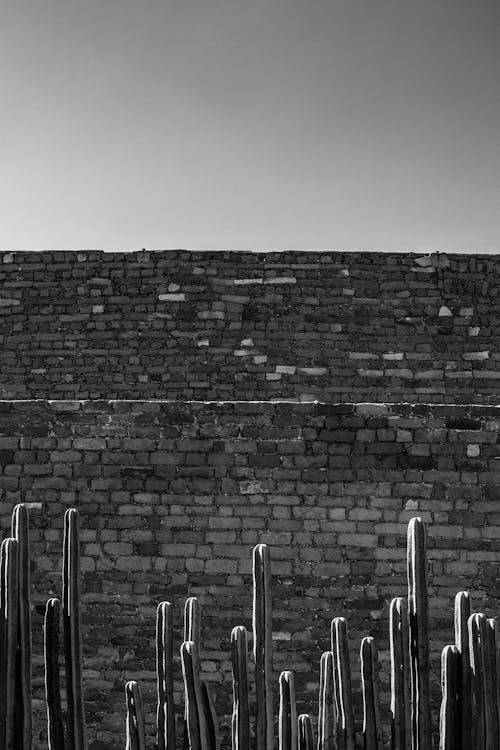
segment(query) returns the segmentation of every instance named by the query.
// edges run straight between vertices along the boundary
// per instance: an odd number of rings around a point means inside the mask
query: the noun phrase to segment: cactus
[[[314,746],[313,727],[311,718],[309,714],[301,714],[298,718],[298,750],[313,750]]]
[[[165,601],[159,604],[157,609],[156,630],[156,655],[157,677],[157,734],[158,750],[175,750],[175,714],[173,692],[173,648],[172,625],[172,605]]]
[[[378,687],[378,656],[375,642],[372,637],[365,637],[362,641],[360,650],[362,682],[364,714],[363,721],[363,732],[364,746],[365,750],[382,750],[382,730],[380,718]]]
[[[272,620],[270,556],[268,547],[263,543],[255,547],[253,553],[253,643],[255,664],[256,704],[256,750],[273,750],[273,711],[272,688]]]
[[[232,750],[249,750],[250,744],[250,718],[248,688],[248,647],[247,632],[245,628],[240,625],[232,629],[231,638],[231,648],[233,683],[232,742]]]
[[[322,750],[322,729],[324,721],[323,717],[324,707],[324,697],[325,663],[326,652],[322,654],[320,662],[319,683],[318,708],[317,737],[317,750]]]
[[[333,672],[334,702],[334,744],[335,750],[345,750],[345,737],[344,730],[342,726],[341,690],[339,682],[339,671],[337,657],[337,639],[336,632],[337,630],[335,618],[331,622],[330,634]]]
[[[78,512],[74,509],[68,509],[64,517],[63,566],[63,621],[67,700],[68,743],[70,750],[87,750],[87,738],[84,707],[83,680],[82,671],[82,643],[80,623],[79,561]]]
[[[484,648],[482,649],[483,663],[483,667],[486,677],[485,681],[486,687],[485,714],[487,744],[487,748],[493,748],[497,749],[499,745],[499,731],[497,701],[497,664],[496,633],[494,628],[491,623],[495,624],[493,620],[486,619],[484,625]]]
[[[201,613],[199,604],[196,597],[189,597],[186,601],[184,611],[184,641],[194,641],[199,651],[200,647]]]
[[[335,746],[335,728],[337,723],[336,710],[334,696],[334,685],[333,662],[332,651],[327,651],[322,654],[320,665],[320,707],[318,721],[318,746],[319,750],[332,750]]]
[[[496,653],[491,648],[491,640],[490,629],[486,616],[482,614],[475,614],[470,617],[468,622],[470,657],[471,662],[474,706],[475,733],[474,737],[478,747],[487,750],[498,750],[498,725],[495,684],[496,680],[493,665],[496,661]]]
[[[490,618],[487,622],[489,630],[490,642],[490,650],[492,662],[491,666],[493,670],[493,684],[494,700],[496,704],[496,713],[493,714],[493,720],[495,725],[494,736],[498,737],[497,744],[500,744],[500,647],[498,625],[494,618]]]
[[[188,740],[190,750],[208,750],[206,715],[199,675],[199,668],[197,648],[193,641],[184,641],[181,646],[181,658],[183,675],[185,687],[187,726]]]
[[[18,639],[18,569],[19,553],[17,540],[9,538],[2,542],[1,549],[1,581],[2,585],[1,598],[2,630],[2,641],[0,645],[2,650],[0,682],[1,686],[0,703],[1,721],[0,730],[1,734],[0,743],[1,750],[16,750],[20,746],[16,741],[15,730],[16,678],[16,670]]]
[[[458,709],[460,666],[460,654],[456,646],[448,645],[442,650],[441,669],[441,677],[442,699],[440,714],[440,741],[439,750],[454,750],[458,747],[459,731],[458,718],[459,720]]]
[[[61,703],[59,672],[59,631],[60,603],[57,597],[47,600],[44,622],[44,647],[45,669],[45,687],[46,695],[48,744],[49,750],[65,750]]]
[[[469,592],[461,591],[456,594],[454,610],[455,640],[455,645],[459,654],[458,704],[457,710],[460,727],[457,738],[457,750],[471,750],[471,717],[472,713],[471,692],[471,669],[469,647],[468,620],[471,613],[471,604]]]
[[[205,680],[201,680],[201,686],[202,700],[206,722],[207,740],[207,744],[208,750],[220,750],[220,741],[218,721],[211,690],[209,685]]]
[[[408,642],[408,613],[405,599],[398,597],[392,600],[390,606],[390,643],[391,665],[391,746],[392,750],[411,750],[410,682]]]
[[[29,563],[29,523],[28,510],[26,504],[17,504],[13,510],[11,535],[18,543],[18,648],[16,676],[15,737],[15,744],[25,750],[30,750],[32,745],[31,646],[30,580]]]
[[[128,681],[125,686],[126,706],[127,710],[126,719],[126,750],[145,750],[145,734],[143,709],[141,692],[138,683],[134,681]]]
[[[184,614],[184,633],[183,642],[191,641],[195,643],[199,654],[200,650],[200,635],[201,627],[200,623],[201,615],[197,597],[190,597],[185,601]],[[188,705],[187,695],[184,696],[184,719],[183,742],[183,750],[187,750],[189,745],[187,707]]]
[[[412,750],[428,750],[431,746],[430,682],[429,669],[428,601],[427,596],[427,567],[425,529],[422,519],[413,517],[409,523],[407,556],[409,636],[411,685],[412,727]]]
[[[279,721],[279,750],[297,750],[297,719],[295,697],[294,679],[292,671],[285,671],[280,674],[279,682],[280,692]]]
[[[344,750],[355,750],[355,740],[354,721],[352,701],[351,676],[348,642],[347,620],[342,617],[338,617],[333,620],[332,626],[334,631],[334,636],[332,636],[332,646],[334,640],[336,649],[336,657],[335,661],[337,672],[335,683],[338,687],[338,694],[339,714],[338,718],[340,741],[339,746]]]
[[[472,747],[484,748],[485,735],[484,716],[484,689],[483,680],[480,638],[481,624],[481,619],[485,615],[473,614],[469,617],[468,624],[469,648],[471,671],[471,702],[472,706],[471,721]]]

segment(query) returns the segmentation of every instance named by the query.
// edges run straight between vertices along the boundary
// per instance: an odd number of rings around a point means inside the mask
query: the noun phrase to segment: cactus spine
[[[365,750],[382,750],[382,731],[380,717],[378,687],[378,656],[375,642],[372,637],[365,637],[362,641],[360,650],[364,712],[363,723],[363,734]]]
[[[311,718],[309,714],[301,714],[298,718],[298,750],[313,750],[314,746],[313,727]]]
[[[455,639],[455,645],[459,654],[458,705],[457,709],[460,728],[457,739],[457,750],[469,750],[471,746],[472,707],[471,696],[471,670],[469,646],[468,620],[471,613],[471,604],[469,592],[461,591],[456,594],[454,609]]]
[[[408,613],[405,599],[398,597],[392,600],[390,606],[390,643],[391,665],[391,746],[392,750],[411,750],[410,683],[408,641]]]
[[[297,719],[295,697],[294,679],[292,671],[285,671],[280,674],[279,682],[280,692],[279,723],[279,750],[297,750]]]
[[[18,541],[18,664],[16,672],[15,743],[25,750],[31,750],[32,742],[31,647],[30,579],[29,562],[29,523],[28,510],[25,504],[17,504],[14,509],[12,519],[12,537]]]
[[[172,621],[172,607],[170,603],[165,601],[160,603],[157,608],[156,631],[156,655],[157,677],[157,732],[158,750],[175,750],[175,714],[173,692],[173,644]]]
[[[442,650],[441,667],[441,676],[442,698],[440,713],[440,750],[455,750],[458,746],[458,690],[460,670],[460,655],[456,646],[448,645]]]
[[[82,644],[80,622],[79,547],[78,522],[78,512],[74,509],[68,509],[64,517],[63,566],[63,618],[66,679],[67,705],[68,743],[71,750],[87,750],[87,739],[84,706],[82,665]]]
[[[428,750],[431,746],[431,731],[429,661],[428,611],[427,588],[427,570],[425,528],[421,518],[411,518],[408,528],[408,545],[407,556],[409,635],[411,681],[412,730],[412,750]]]
[[[253,639],[255,666],[256,697],[257,701],[256,712],[256,750],[273,750],[273,711],[272,688],[272,628],[270,559],[269,548],[264,544],[259,544],[254,548],[253,557]]]
[[[249,750],[250,744],[250,718],[248,688],[248,642],[246,629],[240,625],[232,629],[231,638],[231,649],[233,684],[232,742],[232,750]]]
[[[347,620],[342,617],[338,617],[333,620],[332,626],[334,630],[334,636],[332,636],[332,645],[335,641],[336,653],[336,657],[335,661],[337,670],[337,675],[335,683],[338,688],[339,720],[339,733],[341,742],[338,744],[344,750],[355,750],[355,737],[352,698],[350,663],[348,641]]]
[[[59,631],[60,603],[58,599],[53,598],[47,601],[45,613],[44,628],[45,683],[49,750],[65,750],[61,703],[59,672]]]
[[[145,734],[143,709],[141,692],[138,683],[134,681],[128,681],[125,686],[126,705],[127,709],[126,722],[126,750],[145,750]]]

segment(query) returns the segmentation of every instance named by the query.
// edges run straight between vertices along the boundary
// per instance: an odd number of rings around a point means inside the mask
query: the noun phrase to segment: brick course
[[[251,549],[259,541],[272,546],[276,669],[295,668],[299,709],[315,712],[319,657],[328,646],[329,621],[336,615],[346,614],[350,625],[353,667],[356,673],[361,635],[373,634],[379,643],[382,685],[387,710],[388,664],[388,605],[391,597],[405,593],[405,538],[408,519],[418,514],[428,521],[433,671],[439,673],[439,651],[452,636],[453,596],[461,588],[471,589],[475,608],[491,616],[500,613],[500,461],[498,443],[500,410],[493,406],[365,404],[222,403],[40,400],[0,403],[0,510],[5,537],[14,504],[21,501],[40,505],[32,510],[36,720],[39,728],[42,717],[41,621],[45,599],[60,594],[62,517],[65,507],[76,505],[82,517],[83,618],[88,717],[93,750],[124,746],[124,680],[138,678],[143,687],[151,734],[155,707],[154,658],[155,606],[164,598],[174,601],[179,634],[183,601],[187,595],[198,595],[203,605],[203,672],[216,688],[218,710],[228,727],[230,684],[229,636],[234,624],[251,625]],[[177,705],[182,689],[179,663],[176,659]]]
[[[0,398],[166,399],[229,400],[271,399],[445,403],[497,403],[500,373],[498,255],[468,256],[448,254],[421,255],[381,253],[300,252],[271,253],[173,251],[133,253],[73,252],[19,252],[0,254]]]

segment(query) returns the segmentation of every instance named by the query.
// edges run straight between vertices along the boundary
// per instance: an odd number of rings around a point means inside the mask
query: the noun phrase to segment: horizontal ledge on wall
[[[421,408],[425,407],[436,408],[450,407],[459,409],[475,408],[500,409],[500,404],[475,402],[464,403],[450,402],[438,402],[378,401],[374,402],[362,401],[330,401],[310,400],[304,401],[289,399],[265,399],[259,400],[217,399],[213,400],[181,399],[108,399],[104,398],[92,399],[49,399],[39,398],[37,399],[0,399],[0,404],[44,403],[49,405],[58,404],[127,403],[145,404],[149,403],[168,404],[200,404],[215,405],[266,404],[273,405],[288,404],[292,406],[312,405],[327,406],[340,406],[371,407],[375,409],[385,407],[402,407]]]

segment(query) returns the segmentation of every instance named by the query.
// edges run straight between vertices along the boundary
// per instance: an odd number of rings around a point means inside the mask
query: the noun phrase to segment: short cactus
[[[59,634],[60,602],[56,597],[47,601],[45,613],[44,627],[45,684],[47,713],[48,743],[49,750],[65,750],[64,735],[62,716],[59,671]]]
[[[332,651],[327,651],[322,654],[320,665],[320,707],[318,721],[318,746],[319,750],[334,750],[335,746],[335,729],[337,722],[336,709],[334,697],[334,680]]]
[[[363,732],[364,746],[365,750],[382,750],[382,730],[380,718],[378,687],[378,658],[375,640],[371,637],[366,637],[362,640],[360,652],[363,696],[364,715],[363,718]]]
[[[442,650],[441,674],[442,700],[440,714],[440,746],[439,750],[457,750],[459,737],[458,714],[458,691],[460,672],[460,655],[456,646],[448,645]]]
[[[280,694],[279,719],[279,750],[297,750],[297,719],[295,699],[294,677],[292,671],[285,671],[281,673],[279,680]]]
[[[126,750],[145,750],[145,734],[144,719],[142,699],[140,688],[137,682],[133,681],[128,681],[125,686],[126,704],[127,711],[126,720]]]
[[[156,631],[157,696],[157,734],[158,750],[175,750],[175,716],[173,690],[173,646],[172,605],[167,601],[159,603],[157,610]]]
[[[406,600],[400,597],[392,599],[390,606],[390,625],[389,629],[390,639],[391,669],[391,746],[392,750],[411,750],[411,718],[410,695],[409,655],[408,646],[408,614]]]
[[[248,684],[248,647],[247,632],[245,628],[240,625],[232,629],[231,638],[231,651],[233,682],[232,743],[232,750],[249,750],[250,744],[250,718]]]
[[[342,617],[336,617],[332,624],[334,635],[332,639],[332,647],[334,642],[336,649],[336,657],[335,661],[337,672],[335,683],[338,690],[340,747],[344,750],[355,750],[355,740],[354,721],[352,699],[351,676],[348,641],[347,620]]]
[[[314,746],[313,727],[311,718],[309,714],[301,714],[298,718],[298,750],[313,750]]]

